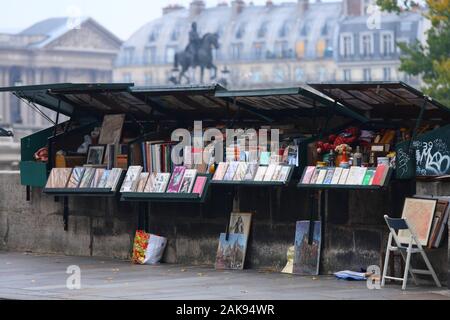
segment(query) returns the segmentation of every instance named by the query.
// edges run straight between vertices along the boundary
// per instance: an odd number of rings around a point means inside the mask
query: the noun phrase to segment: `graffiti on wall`
[[[413,148],[415,149],[416,163],[416,174],[421,176],[428,175],[442,175],[450,173],[450,148],[444,140],[440,138],[437,138],[432,140],[426,141],[413,141]]]

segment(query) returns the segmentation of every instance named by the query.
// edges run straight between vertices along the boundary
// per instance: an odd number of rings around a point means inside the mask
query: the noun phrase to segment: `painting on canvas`
[[[433,199],[406,198],[405,201],[402,214],[402,218],[406,219],[409,225],[414,231],[421,245],[425,246],[427,245],[434,216],[437,200]],[[410,236],[408,230],[399,230],[398,236],[400,243],[409,243]]]
[[[310,223],[309,219],[304,221],[297,221],[295,237],[295,251],[293,273],[303,275],[318,275],[319,273],[320,250],[321,246],[321,221],[313,221],[314,225],[311,229],[312,233],[312,237],[310,239]]]
[[[216,269],[243,269],[244,265],[246,251],[247,245],[247,237],[243,234],[236,234],[230,233],[228,236],[228,241],[226,238],[226,233],[220,233],[219,244],[216,257],[215,266]]]
[[[229,226],[229,233],[238,233],[246,235],[248,237],[249,235],[251,223],[252,215],[252,213],[251,213],[232,212],[231,214]]]

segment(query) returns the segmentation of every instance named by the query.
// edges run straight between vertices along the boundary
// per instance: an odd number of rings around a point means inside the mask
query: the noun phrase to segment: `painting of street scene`
[[[295,251],[293,271],[294,274],[305,275],[318,275],[319,273],[320,250],[321,242],[321,221],[314,221],[312,242],[309,244],[309,237],[310,221],[297,221],[295,237]]]
[[[226,233],[221,233],[220,236],[218,249],[216,257],[215,269],[243,269],[244,265],[247,243],[247,236],[243,234],[236,234],[230,233],[227,241],[226,239]]]

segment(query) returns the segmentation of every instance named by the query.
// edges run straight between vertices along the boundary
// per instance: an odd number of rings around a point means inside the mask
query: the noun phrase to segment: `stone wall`
[[[255,212],[247,252],[247,267],[280,270],[286,262],[286,250],[294,241],[295,221],[309,219],[312,208],[310,197],[314,191],[300,190],[294,187],[281,188],[241,187],[237,192],[239,201],[233,202],[233,188],[225,186],[211,186],[208,202],[203,204],[173,203],[153,203],[149,205],[148,223],[150,232],[169,237],[168,245],[164,258],[164,262],[209,265],[213,265],[220,232],[225,232],[229,214],[235,205],[243,212]],[[18,172],[1,172],[0,177],[0,249],[87,256],[105,256],[127,259],[130,254],[134,233],[138,225],[138,203],[125,203],[113,198],[69,198],[69,230],[64,232],[62,218],[63,206],[62,199],[56,203],[54,197],[42,194],[40,189],[32,189],[31,201],[27,202],[25,188],[20,185]],[[324,193],[324,218],[321,260],[321,274],[347,269],[358,270],[372,264],[381,265],[388,234],[383,218],[384,214],[400,216],[404,197],[412,193],[411,186],[407,183],[394,182],[386,191],[365,191],[330,190]],[[447,245],[433,253],[433,259],[439,261],[439,276],[444,280],[447,276]]]

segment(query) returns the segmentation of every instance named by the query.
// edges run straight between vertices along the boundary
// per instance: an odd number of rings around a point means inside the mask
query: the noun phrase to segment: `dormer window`
[[[155,26],[153,30],[151,32],[149,36],[149,42],[154,42],[158,40],[159,34],[160,26]]]
[[[246,25],[247,24],[243,23],[241,24],[240,24],[237,30],[235,35],[237,39],[241,39],[244,35],[245,33],[245,29]]]
[[[284,37],[288,35],[290,30],[290,25],[291,25],[289,21],[285,21],[281,27],[280,28],[278,33],[279,37]]]
[[[300,31],[300,35],[303,36],[307,36],[309,33],[310,29],[309,24],[310,26],[310,22],[308,21],[306,21],[303,25]]]
[[[258,30],[257,34],[258,38],[264,38],[266,36],[268,28],[268,22],[266,21],[264,22],[263,22]]]

